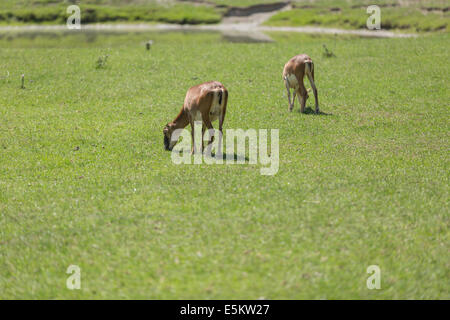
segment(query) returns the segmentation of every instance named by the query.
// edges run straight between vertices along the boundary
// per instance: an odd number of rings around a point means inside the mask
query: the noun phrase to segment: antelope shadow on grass
[[[334,115],[331,113],[327,113],[320,111],[316,114],[315,110],[310,107],[306,107],[305,110],[304,114],[309,115],[325,116],[329,116]],[[300,110],[297,112],[301,113]]]
[[[239,155],[236,153],[232,154],[234,155],[228,154],[222,154],[222,158],[224,161],[227,160],[228,157],[233,159],[234,161],[241,160],[239,161],[245,160],[243,161],[248,162],[249,160],[248,156],[245,156]],[[211,157],[214,158],[216,156],[215,153],[211,153]]]
[[[222,160],[226,161],[228,157],[234,161],[238,161],[238,160],[242,161],[243,160],[246,162],[250,161],[248,156],[237,155],[239,154],[235,153],[233,155],[229,154],[222,154]],[[198,153],[195,155],[202,155],[211,159],[214,159],[216,156],[214,152],[212,152],[210,157],[204,153]],[[192,153],[191,156],[193,156]]]

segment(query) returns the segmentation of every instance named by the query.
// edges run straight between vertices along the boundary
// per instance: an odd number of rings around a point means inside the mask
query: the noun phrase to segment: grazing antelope
[[[301,54],[294,57],[285,64],[283,72],[283,77],[288,94],[289,111],[292,111],[295,101],[296,94],[298,94],[298,99],[300,104],[301,112],[305,113],[305,105],[308,98],[308,94],[303,82],[303,79],[306,74],[310,82],[315,98],[315,112],[319,113],[318,93],[314,81],[314,64],[309,56],[305,54]],[[291,88],[295,89],[292,101],[290,91]]]
[[[228,91],[220,82],[214,81],[210,81],[190,88],[187,92],[183,106],[177,117],[171,122],[167,124],[163,130],[164,136],[164,145],[166,150],[171,151],[177,142],[178,138],[172,141],[172,135],[175,130],[185,128],[189,123],[192,129],[191,133],[192,139],[192,153],[196,153],[194,138],[194,121],[202,121],[202,138],[206,128],[213,129],[212,122],[219,118],[219,130],[222,134],[222,129],[225,116],[228,97]],[[212,135],[208,144],[211,144],[214,140],[214,136]],[[203,148],[203,140],[202,145]]]

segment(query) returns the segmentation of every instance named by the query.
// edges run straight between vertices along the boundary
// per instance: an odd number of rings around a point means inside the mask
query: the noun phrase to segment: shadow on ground
[[[228,159],[235,161],[243,161],[248,162],[249,160],[248,156],[239,155],[236,153],[232,154],[234,155],[230,154],[222,154],[222,158],[225,162]],[[217,156],[213,153],[212,153],[210,158],[214,158]]]
[[[304,114],[309,115],[325,116],[329,116],[334,115],[331,113],[327,113],[320,111],[316,114],[315,110],[310,107],[306,107],[305,110]],[[297,112],[301,113],[300,110]]]

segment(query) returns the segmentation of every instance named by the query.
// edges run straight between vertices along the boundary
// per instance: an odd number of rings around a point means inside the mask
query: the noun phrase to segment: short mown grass
[[[220,34],[144,33],[113,35],[75,32],[63,35],[52,34],[23,37],[6,34],[0,40],[0,299],[23,298],[214,299],[309,299],[449,298],[449,212],[448,208],[449,174],[449,38],[447,34],[408,39],[374,39],[273,34],[276,42],[263,44],[223,43]],[[280,171],[274,176],[260,176],[260,165],[175,165],[163,147],[162,127],[176,115],[190,86],[213,79],[223,82],[231,94],[224,128],[280,129]],[[298,107],[290,114],[281,75],[284,63],[295,54],[306,52],[314,59],[321,109],[326,115],[299,114]],[[66,289],[67,266],[79,265],[82,273],[82,290]],[[381,290],[366,289],[366,268],[373,264],[381,267]],[[323,57],[323,43],[335,53],[335,58]],[[107,54],[109,59],[103,68],[96,68],[96,61]],[[143,42],[154,39],[152,49],[146,52]],[[25,73],[25,89],[20,88],[20,76]]]

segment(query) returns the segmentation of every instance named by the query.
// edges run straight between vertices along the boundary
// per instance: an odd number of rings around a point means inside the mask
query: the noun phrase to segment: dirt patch
[[[275,32],[287,32],[317,34],[348,35],[352,35],[364,37],[393,38],[418,37],[416,34],[404,34],[381,30],[347,30],[334,28],[314,27],[280,27],[264,26],[249,24],[240,24],[194,25],[158,24],[94,24],[82,26],[82,30],[107,31],[125,32],[126,31],[214,31],[231,34],[244,33],[247,35],[255,34],[259,37],[258,33]],[[0,27],[0,32],[8,32],[13,31],[26,32],[67,31],[67,26],[63,25],[52,26],[34,25],[26,26],[10,26]],[[266,36],[265,41],[270,40]]]

